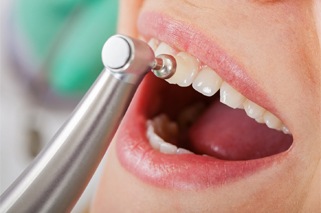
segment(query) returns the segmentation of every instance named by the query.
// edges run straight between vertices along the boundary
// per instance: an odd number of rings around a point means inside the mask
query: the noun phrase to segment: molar
[[[213,96],[220,88],[222,81],[221,77],[217,75],[215,71],[214,71],[210,68],[206,66],[204,67],[203,67],[197,75],[192,85],[195,90],[201,93],[206,96]]]
[[[225,82],[223,82],[220,89],[220,101],[224,104],[225,104],[234,109],[238,108],[241,104],[242,105],[245,99],[245,97]]]
[[[199,68],[199,63],[197,59],[189,54],[184,52],[179,52],[175,57],[177,65],[176,71],[174,75],[170,78],[166,80],[172,84],[177,84],[182,87],[187,87],[191,85],[195,78],[198,72]]]

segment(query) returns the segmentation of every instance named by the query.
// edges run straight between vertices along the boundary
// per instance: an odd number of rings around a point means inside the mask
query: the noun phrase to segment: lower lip
[[[152,88],[157,91],[153,82],[153,76],[150,75],[145,78],[138,91],[115,137],[117,155],[122,166],[130,172],[145,182],[163,188],[188,189],[202,189],[215,186],[219,186],[240,180],[249,176],[261,170],[271,166],[277,161],[284,159],[284,154],[269,157],[260,159],[245,161],[226,161],[217,159],[210,157],[192,154],[170,155],[161,153],[151,147],[146,137],[146,121],[149,116],[157,111],[156,107],[157,103],[151,101],[155,94],[148,88]],[[152,107],[149,103],[153,103]]]

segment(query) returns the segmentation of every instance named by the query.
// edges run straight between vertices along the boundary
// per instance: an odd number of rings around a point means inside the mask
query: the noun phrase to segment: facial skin
[[[243,65],[249,74],[261,87],[272,100],[277,112],[286,120],[293,135],[294,141],[293,147],[289,151],[289,159],[262,172],[220,187],[211,187],[195,191],[191,190],[176,190],[154,186],[144,182],[126,170],[120,163],[116,155],[115,146],[115,140],[109,147],[107,160],[103,176],[91,208],[92,212],[245,212],[316,212],[321,209],[320,202],[321,163],[320,98],[321,50],[320,45],[321,29],[321,4],[318,0],[296,1],[289,0],[279,1],[258,1],[250,0],[246,1],[192,0],[144,0],[121,0],[119,27],[119,32],[128,35],[138,37],[137,19],[140,13],[149,12],[155,12],[163,14],[197,28],[201,33],[214,40],[230,55]]]

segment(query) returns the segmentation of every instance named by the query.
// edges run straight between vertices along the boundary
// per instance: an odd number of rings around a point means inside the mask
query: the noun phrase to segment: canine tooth
[[[263,116],[264,120],[266,124],[269,128],[277,129],[281,129],[280,128],[282,124],[280,120],[274,115],[268,111],[266,111]]]
[[[210,68],[206,66],[205,67],[201,69],[199,73],[197,75],[192,85],[195,90],[201,93],[206,96],[213,96],[220,88],[222,81],[221,77],[217,75],[217,73]]]
[[[175,74],[169,79],[167,79],[168,82],[172,84],[177,84],[182,87],[186,87],[191,85],[195,78],[198,72],[199,68],[199,63],[197,59],[189,54],[184,52],[181,52],[176,55],[175,59],[176,59],[177,66]]]
[[[155,54],[156,56],[162,54],[168,54],[175,55],[176,51],[171,47],[165,43],[163,42],[161,42],[155,51]]]
[[[234,109],[235,109],[244,103],[245,97],[225,82],[223,82],[220,89],[220,101],[225,104],[229,106]]]
[[[161,153],[170,154],[175,154],[177,151],[177,147],[175,145],[165,142],[161,144],[159,149]]]
[[[154,38],[153,38],[149,40],[148,44],[152,49],[154,52],[157,48],[159,43],[158,40],[157,40]]]
[[[265,109],[253,102],[247,99],[243,104],[244,108],[245,111],[248,116],[254,119],[263,117],[263,115],[265,111]]]

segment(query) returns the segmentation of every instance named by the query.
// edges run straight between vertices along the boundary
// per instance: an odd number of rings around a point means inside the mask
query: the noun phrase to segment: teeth
[[[165,43],[163,42],[161,42],[157,48],[156,47],[155,54],[156,56],[162,54],[166,54],[175,55],[176,51],[171,47]]]
[[[198,60],[194,57],[188,54],[189,53],[180,52],[175,57],[177,64],[176,72],[175,73],[171,78],[167,79],[168,82],[172,84],[177,84],[182,87],[186,87],[191,85],[196,77],[199,68],[199,64]]]
[[[193,85],[192,85],[195,90],[201,93],[206,96],[212,96],[219,90],[222,83],[222,79],[210,68],[206,66],[202,68],[197,76],[193,82]]]
[[[281,131],[286,134],[291,134],[287,127],[274,115],[262,107],[251,101],[246,98],[226,82],[222,80],[220,76],[218,76],[216,72],[207,66],[200,64],[198,59],[185,52],[181,52],[177,53],[177,51],[165,43],[152,38],[148,43],[155,52],[155,55],[164,54],[170,54],[174,56],[176,60],[177,66],[176,72],[171,78],[166,80],[167,81],[172,84],[176,84],[182,87],[186,87],[192,85],[195,90],[206,96],[213,96],[220,89],[220,101],[224,104],[234,109],[238,108],[240,109],[244,109],[247,115],[255,120],[259,123],[265,123],[268,127]],[[152,135],[152,139],[156,144],[167,143],[164,140],[160,141],[155,135],[161,139],[164,138],[162,135],[158,136],[158,132],[156,129],[156,134]],[[174,148],[171,146],[163,145],[164,152],[173,152]],[[159,149],[160,145],[159,145],[154,149]],[[180,151],[181,153],[181,148],[176,149]]]
[[[281,128],[284,134],[291,134],[287,127],[283,125],[282,128]]]
[[[264,121],[263,116],[265,109],[253,102],[249,100],[247,100],[243,103],[244,109],[245,111],[248,116],[254,119],[258,119],[260,121]]]
[[[245,97],[225,82],[223,82],[220,89],[220,101],[228,106],[235,109],[242,105],[245,100]]]
[[[152,38],[148,43],[148,44],[152,49],[154,52],[156,50],[159,44],[159,43],[156,39]]]
[[[159,150],[161,153],[168,154],[175,154],[177,152],[177,148],[176,146],[166,142],[162,143],[161,142]]]
[[[271,128],[280,130],[282,127],[282,123],[276,116],[271,113],[267,111],[266,111],[263,116],[265,122],[268,127]]]
[[[156,129],[161,132],[165,135],[172,134],[171,130],[173,126],[177,126],[173,121],[172,123],[166,115],[161,115],[156,117],[152,120],[148,120],[147,123],[147,130],[146,135],[152,148],[161,152],[161,153],[168,154],[191,154],[192,152],[183,148],[179,148],[176,146],[168,142],[164,141],[162,137],[160,137],[157,132],[156,134]],[[169,124],[170,127],[166,129],[166,128]]]

